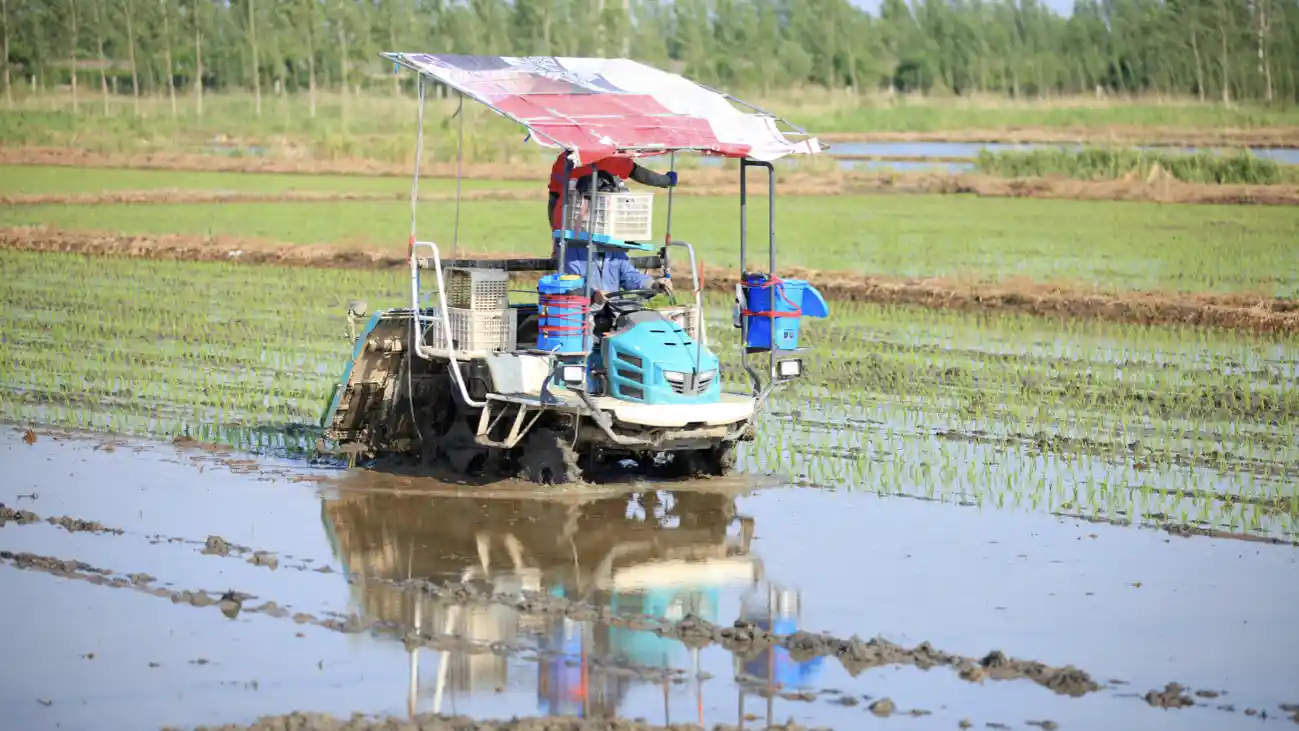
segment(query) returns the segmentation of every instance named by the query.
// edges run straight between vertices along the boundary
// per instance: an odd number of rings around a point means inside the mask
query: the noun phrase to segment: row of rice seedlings
[[[1016,316],[992,318],[893,308],[836,305],[835,320],[805,323],[809,380],[778,395],[771,407],[795,418],[763,421],[761,440],[747,447],[746,464],[813,482],[863,489],[899,489],[972,495],[981,502],[1063,506],[1066,489],[1080,489],[1106,510],[1127,510],[1117,491],[1112,499],[1100,485],[1138,485],[1127,492],[1166,496],[1186,469],[1214,476],[1218,489],[1200,491],[1190,505],[1226,504],[1213,496],[1233,491],[1247,501],[1231,503],[1240,511],[1284,490],[1274,481],[1248,479],[1252,461],[1294,460],[1294,450],[1265,440],[1268,431],[1294,435],[1293,388],[1282,382],[1267,392],[1274,424],[1259,418],[1270,410],[1214,401],[1229,382],[1198,362],[1250,362],[1252,370],[1232,375],[1253,396],[1266,369],[1294,362],[1293,348],[1224,334],[1213,340],[1194,331],[1026,322]],[[166,262],[119,261],[4,253],[4,263],[24,268],[18,283],[3,285],[23,315],[15,321],[17,358],[0,368],[0,381],[7,384],[0,413],[95,412],[110,405],[109,427],[130,429],[227,429],[240,440],[250,424],[312,427],[349,351],[341,316],[345,293],[394,290],[392,273],[329,272]],[[1034,455],[1068,458],[1086,468],[1052,485],[1055,502],[1022,490],[1041,481],[1032,471],[987,472],[1003,462],[1021,463]],[[732,355],[737,334],[723,318],[710,331],[710,345],[725,357],[728,384],[748,386]],[[953,443],[934,436],[939,428],[973,436],[982,452],[953,456]],[[1056,444],[1060,434],[1106,446],[1076,455]],[[1221,442],[1217,464],[1204,465],[1214,451],[1195,435],[1204,433]],[[1065,339],[1094,343],[1096,348],[1051,346]],[[58,398],[14,399],[25,388]],[[1139,441],[1143,453],[1123,453],[1125,446]]]
[[[812,485],[980,505],[1077,515],[1097,520],[1193,524],[1227,531],[1260,531],[1273,536],[1289,536],[1295,532],[1299,516],[1293,503],[1280,509],[1266,502],[1228,499],[1216,492],[1222,477],[1211,470],[1174,468],[1142,471],[1131,465],[1119,465],[1086,455],[1067,456],[998,449],[985,445],[864,432],[855,440],[840,435],[822,440],[792,439],[788,429],[778,426],[761,430],[759,439],[744,449],[744,464],[757,471],[788,475]],[[1277,486],[1250,485],[1251,477],[1244,476],[1242,490],[1274,495]]]

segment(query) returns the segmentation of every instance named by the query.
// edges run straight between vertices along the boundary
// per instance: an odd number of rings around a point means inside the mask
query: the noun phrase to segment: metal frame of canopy
[[[603,89],[590,85],[580,89],[558,57],[463,56],[382,52],[378,55],[418,74],[419,124],[411,200],[411,228],[408,251],[411,266],[413,291],[418,292],[418,262],[416,256],[416,216],[419,176],[422,158],[426,80],[457,90],[460,100],[456,114],[459,120],[453,253],[458,243],[463,156],[463,101],[466,96],[529,130],[529,136],[566,151],[565,181],[581,160],[581,146],[564,140],[547,129],[558,126],[594,137],[600,122],[631,117],[606,114],[574,115],[552,112],[552,118],[565,118],[562,125],[532,122],[504,108],[467,82],[473,72],[505,71],[514,82],[525,76],[544,85],[569,85],[562,91],[510,91],[497,94],[501,98],[595,99],[604,95],[622,105],[626,99],[654,99],[653,95]],[[813,154],[830,148],[797,125],[729,94],[627,59],[616,59],[687,84],[726,103],[730,112],[740,116],[731,119],[761,120],[767,124],[771,142],[788,144],[788,150],[764,160],[750,158],[752,143],[722,142],[713,132],[709,116],[660,109],[638,114],[638,119],[654,119],[659,123],[628,128],[639,131],[668,129],[662,122],[673,120],[693,123],[698,138],[706,136],[701,130],[706,127],[715,144],[678,144],[647,142],[620,144],[605,135],[599,138],[607,152],[591,159],[592,175],[598,174],[600,161],[613,157],[638,157],[670,154],[674,170],[676,152],[696,152],[708,156],[740,159],[740,254],[741,287],[746,274],[748,247],[748,196],[747,173],[750,167],[766,168],[768,175],[768,282],[775,278],[776,261],[775,208],[776,184],[773,160],[791,154]],[[782,353],[773,344],[769,349],[767,386],[748,361],[748,317],[741,317],[741,361],[761,405],[778,379],[777,362]],[[668,248],[680,245],[689,252],[696,305],[702,321],[702,295],[693,247],[685,241],[674,242],[671,237],[672,192],[669,188],[666,232],[658,263],[668,272]],[[567,238],[562,230],[553,233],[554,269],[562,272],[567,252]],[[595,249],[604,245],[587,236],[587,272],[592,271]],[[612,63],[614,59],[565,59],[582,63]],[[592,278],[587,276],[583,290],[588,302],[592,295]],[[559,206],[568,206],[568,185],[563,186]],[[433,73],[427,61],[436,61],[447,73]],[[445,59],[455,59],[475,66],[452,66]],[[786,133],[805,137],[801,142],[790,142]],[[746,114],[732,107],[732,102],[754,111]],[[492,81],[484,72],[479,84]],[[784,123],[789,132],[780,131],[775,125]],[[438,278],[441,287],[441,262],[437,262]],[[572,237],[581,236],[580,222]],[[774,331],[775,314],[769,316]],[[414,313],[418,330],[418,309]]]

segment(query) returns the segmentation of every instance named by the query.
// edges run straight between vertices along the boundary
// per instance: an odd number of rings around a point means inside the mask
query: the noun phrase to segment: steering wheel
[[[630,289],[617,291],[605,295],[605,300],[624,300],[635,299],[645,301],[652,299],[660,293],[655,289]]]

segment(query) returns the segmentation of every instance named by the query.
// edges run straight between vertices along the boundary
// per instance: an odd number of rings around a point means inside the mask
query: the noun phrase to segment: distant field
[[[1155,289],[1188,292],[1256,292],[1278,297],[1299,294],[1299,247],[1294,246],[1294,232],[1299,230],[1299,209],[1281,206],[1257,207],[980,198],[969,196],[790,196],[778,202],[778,264],[861,274],[1005,279],[1019,277],[1040,281],[1065,280],[1110,290]],[[123,205],[42,205],[0,207],[0,226],[47,225],[68,229],[142,233],[228,234],[307,244],[334,243],[403,250],[409,231],[409,205],[395,201]],[[461,251],[543,254],[551,247],[543,217],[544,199],[540,190],[536,201],[473,201],[463,204],[460,221]],[[731,266],[738,258],[738,206],[732,198],[679,198],[673,214],[673,235],[695,243],[706,264]],[[455,208],[448,203],[425,203],[420,208],[420,235],[450,246]],[[749,211],[754,260],[765,258],[766,206],[754,204]],[[217,181],[224,177],[158,172],[145,176],[158,186],[179,187],[192,180]],[[331,184],[358,179],[303,177],[301,185]],[[667,199],[658,198],[656,231],[664,231]],[[231,175],[230,180],[251,181],[284,176]],[[375,184],[399,185],[399,181],[370,181]],[[111,178],[115,171],[94,171]]]
[[[417,106],[413,98],[378,94],[351,98],[345,109],[342,96],[321,93],[314,118],[305,96],[288,96],[264,100],[262,117],[256,115],[251,94],[210,94],[204,97],[204,115],[197,116],[192,98],[181,98],[175,119],[167,99],[143,98],[138,117],[129,97],[113,97],[106,115],[100,97],[82,92],[79,114],[73,114],[69,96],[52,94],[24,99],[15,110],[0,110],[0,143],[14,145],[69,147],[107,153],[183,152],[222,155],[270,155],[321,160],[364,159],[399,162],[413,161]],[[1226,130],[1270,130],[1299,127],[1299,111],[1243,104],[1228,106],[1183,101],[1109,101],[1081,98],[1041,102],[994,99],[922,99],[808,91],[748,100],[782,115],[814,133],[886,134],[951,132],[954,140],[971,131],[1022,135],[1035,129],[1089,131],[1100,141],[1121,130],[1125,135],[1144,130],[1146,137],[1175,139],[1188,132],[1217,134]],[[536,146],[523,145],[524,129],[476,104],[465,106],[464,129],[467,160],[495,163],[532,157]],[[452,120],[454,102],[429,101],[425,124],[426,161],[454,160],[460,122]]]
[[[1299,110],[1274,108],[1244,104],[1230,107],[1217,104],[1191,102],[1121,101],[1106,102],[1078,98],[1055,101],[965,100],[907,100],[901,103],[852,106],[844,104],[819,107],[814,103],[801,107],[803,116],[812,115],[818,130],[827,132],[989,130],[1016,128],[1084,128],[1133,127],[1198,129],[1213,128],[1252,128],[1299,125]],[[789,113],[798,114],[800,108],[791,108]]]
[[[317,191],[367,193],[409,193],[411,186],[410,178],[259,173],[183,172],[152,170],[26,166],[0,166],[0,195],[23,194],[73,194],[128,190],[172,189],[195,190],[221,190],[268,193],[295,191]],[[463,189],[542,187],[545,182],[501,181],[465,179]],[[454,192],[455,180],[423,178],[420,182],[421,192]]]

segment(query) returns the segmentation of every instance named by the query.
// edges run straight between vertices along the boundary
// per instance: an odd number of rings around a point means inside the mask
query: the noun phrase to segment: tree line
[[[382,50],[484,54],[630,57],[722,87],[765,94],[808,84],[860,93],[995,94],[1025,99],[1085,94],[1154,94],[1285,103],[1298,100],[1295,75],[1299,64],[1299,0],[1078,0],[1067,18],[1032,0],[885,0],[873,15],[843,0],[0,0],[6,98],[12,100],[16,87],[110,94],[203,94],[205,90],[247,90],[261,99],[265,94],[306,93],[314,100],[317,91],[404,90],[412,83],[409,74],[395,74],[375,54]]]

